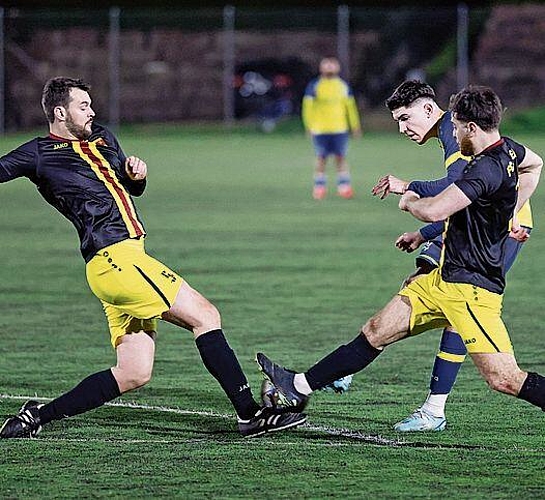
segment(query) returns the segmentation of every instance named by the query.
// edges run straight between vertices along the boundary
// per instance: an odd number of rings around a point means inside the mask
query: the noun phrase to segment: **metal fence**
[[[422,78],[435,85],[440,97],[447,96],[470,81],[499,85],[513,105],[543,104],[545,100],[545,65],[542,48],[545,41],[545,7],[532,4],[474,9],[461,4],[452,7],[383,9],[379,8],[307,8],[269,9],[224,7],[211,9],[136,9],[76,10],[0,9],[0,131],[27,129],[44,123],[38,99],[45,79],[57,75],[81,77],[92,85],[95,108],[104,121],[115,127],[123,122],[222,120],[228,125],[239,119],[283,116],[298,113],[304,86],[316,73],[319,60],[326,55],[337,55],[342,64],[343,76],[351,82],[360,108],[370,110],[380,106],[394,86],[407,77]],[[516,33],[512,25],[520,26]]]

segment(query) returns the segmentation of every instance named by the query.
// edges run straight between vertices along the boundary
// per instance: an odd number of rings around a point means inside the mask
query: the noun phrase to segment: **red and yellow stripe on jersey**
[[[72,147],[83,160],[88,163],[93,171],[104,184],[114,199],[131,238],[136,238],[141,236],[145,233],[143,227],[138,219],[135,208],[129,195],[119,180],[115,172],[107,161],[97,148],[97,144],[101,139],[90,142],[85,142],[71,141]]]

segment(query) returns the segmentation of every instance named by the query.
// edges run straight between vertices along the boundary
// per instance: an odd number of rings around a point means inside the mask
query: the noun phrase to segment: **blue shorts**
[[[421,267],[426,264],[438,267],[440,260],[442,245],[442,236],[435,237],[435,239],[425,242],[419,254],[416,258],[416,267]],[[511,268],[518,254],[522,248],[523,244],[509,237],[507,238],[506,251],[504,261],[504,268],[506,273]],[[532,233],[530,228],[526,228],[528,233]]]
[[[327,134],[316,134],[312,136],[315,153],[317,156],[325,158],[330,155],[342,156],[346,156],[348,146],[349,132],[343,132],[345,133]]]

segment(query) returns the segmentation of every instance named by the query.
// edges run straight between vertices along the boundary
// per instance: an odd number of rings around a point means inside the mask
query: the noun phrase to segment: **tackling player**
[[[236,410],[240,434],[253,436],[297,426],[305,421],[306,417],[290,413],[282,415],[255,402],[246,378],[222,331],[220,315],[216,307],[173,271],[147,254],[144,247],[145,230],[131,196],[141,196],[146,186],[147,164],[135,156],[126,157],[114,135],[107,129],[95,123],[88,86],[79,79],[56,77],[46,82],[42,96],[42,106],[49,123],[49,133],[47,137],[33,139],[0,158],[0,183],[25,176],[35,184],[45,200],[73,223],[79,235],[81,252],[86,264],[86,274],[91,290],[101,301],[108,321],[112,344],[116,352],[117,365],[89,376],[68,392],[42,406],[33,400],[25,403],[18,414],[7,419],[0,430],[0,438],[36,437],[44,424],[96,408],[126,392],[142,386],[150,380],[154,362],[157,319],[162,319],[192,331],[204,365],[218,381]]]
[[[279,400],[293,411],[302,411],[311,393],[346,375],[355,373],[365,368],[390,344],[431,329],[452,325],[461,336],[468,351],[479,371],[492,389],[517,397],[545,410],[545,378],[537,373],[521,371],[516,361],[509,336],[501,317],[502,302],[505,285],[505,246],[509,233],[508,224],[513,213],[535,190],[542,168],[543,160],[525,146],[499,134],[502,107],[498,96],[488,87],[468,87],[452,97],[450,106],[455,137],[464,155],[473,157],[457,180],[436,196],[421,198],[415,191],[407,190],[401,197],[398,207],[424,222],[447,221],[440,266],[408,284],[380,311],[367,321],[353,341],[338,348],[303,373],[289,371],[274,363],[262,353],[257,353],[257,361],[262,371],[276,388]],[[528,188],[519,191],[519,181]]]
[[[453,134],[452,116],[450,111],[443,111],[435,101],[435,92],[428,84],[413,80],[402,82],[386,101],[386,105],[391,112],[393,118],[398,124],[400,132],[419,145],[426,144],[431,138],[436,138],[442,150],[446,177],[432,181],[416,181],[408,182],[391,175],[383,176],[373,189],[373,194],[385,198],[389,193],[402,194],[409,189],[424,197],[437,195],[460,177],[470,158],[462,154]],[[460,336],[449,326],[444,329],[430,378],[429,392],[426,401],[409,416],[396,424],[394,428],[400,432],[423,431],[440,431],[446,428],[445,407],[446,403],[466,354],[466,348]],[[423,247],[416,259],[416,271],[407,281],[419,275],[428,273],[439,266],[442,244],[443,222],[429,224],[414,232],[403,233],[396,241],[396,246],[404,251],[412,252],[424,243]],[[505,272],[510,269],[532,227],[532,216],[528,201],[517,212],[517,218],[514,222],[510,236],[506,241],[506,251],[504,255]]]
[[[326,163],[329,156],[335,156],[337,171],[337,192],[342,197],[348,199],[353,197],[349,168],[346,159],[350,130],[355,138],[361,136],[361,127],[356,103],[351,89],[347,83],[339,77],[340,67],[339,61],[332,57],[326,57],[319,63],[320,76],[309,83],[305,91],[302,106],[302,115],[303,123],[307,133],[311,135],[316,157],[313,193],[313,198],[319,200],[324,198],[327,193]]]

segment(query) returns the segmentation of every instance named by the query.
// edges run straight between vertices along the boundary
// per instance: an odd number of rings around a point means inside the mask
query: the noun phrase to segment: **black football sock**
[[[322,388],[340,378],[360,371],[373,361],[382,351],[372,346],[368,341],[364,334],[360,333],[353,341],[348,344],[341,346],[314,365],[304,374],[310,387],[313,391]]]
[[[105,403],[114,399],[120,395],[119,387],[110,369],[93,374],[81,381],[78,385],[68,392],[48,403],[39,409],[40,422],[43,424],[56,420],[76,415],[96,408],[101,406]]]
[[[534,405],[539,407],[545,412],[545,377],[542,376],[534,372],[529,372],[518,395],[518,398],[522,399]]]
[[[234,407],[238,416],[242,419],[246,420],[252,418],[260,408],[254,399],[248,382],[237,359],[235,354],[229,345],[221,329],[217,329],[208,332],[197,337],[195,341],[203,362],[205,366],[208,370],[218,381]]]

